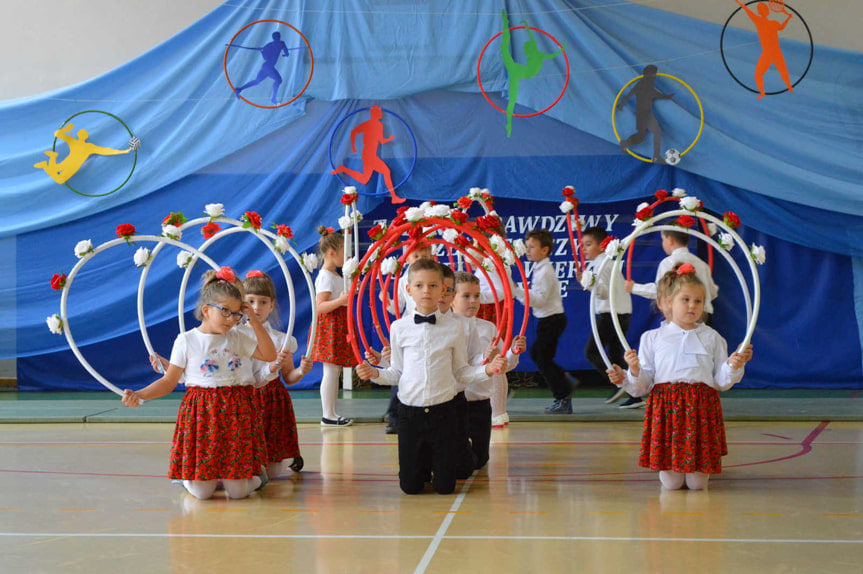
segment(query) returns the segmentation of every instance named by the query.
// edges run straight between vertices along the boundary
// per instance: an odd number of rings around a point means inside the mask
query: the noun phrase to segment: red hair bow
[[[246,273],[246,278],[261,278],[265,277],[264,273],[262,271],[258,270],[251,270]]]
[[[680,275],[690,274],[695,273],[695,267],[689,263],[685,263],[677,268],[677,274]]]
[[[226,281],[230,283],[234,283],[236,281],[236,277],[233,271],[230,267],[223,266],[216,272],[216,276],[218,279]]]

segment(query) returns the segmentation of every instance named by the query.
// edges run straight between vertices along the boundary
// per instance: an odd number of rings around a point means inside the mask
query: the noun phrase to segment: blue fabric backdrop
[[[59,297],[46,285],[51,275],[74,266],[73,246],[80,239],[109,240],[117,223],[131,222],[142,232],[158,233],[161,220],[171,210],[196,216],[207,202],[223,202],[233,217],[253,208],[271,222],[292,224],[299,249],[313,248],[318,223],[336,224],[340,182],[331,176],[327,149],[333,128],[347,113],[376,103],[404,118],[417,139],[417,166],[400,192],[413,200],[454,200],[473,185],[492,188],[503,216],[556,212],[562,185],[575,184],[585,212],[620,213],[618,235],[625,235],[633,206],[659,188],[685,187],[714,211],[735,210],[745,222],[747,238],[768,247],[768,264],[761,270],[766,303],[755,339],[760,355],[747,380],[754,384],[861,386],[860,305],[854,305],[863,254],[862,152],[863,72],[859,54],[817,46],[811,69],[794,92],[757,101],[728,75],[719,56],[720,26],[637,5],[613,1],[486,1],[469,4],[436,1],[397,9],[372,2],[357,2],[346,8],[340,2],[228,2],[174,38],[108,74],[56,92],[0,104],[1,238],[4,248],[0,294],[11,311],[0,314],[0,357],[17,357],[23,387],[88,386],[86,373],[70,361],[64,340],[48,333],[43,319],[59,309]],[[566,43],[571,69],[570,83],[559,104],[543,116],[513,120],[513,137],[505,138],[504,116],[486,103],[476,84],[476,60],[482,46],[501,29],[500,10],[507,8],[512,26],[524,19]],[[700,141],[678,167],[648,165],[620,153],[610,123],[611,106],[617,92],[649,62],[692,85],[704,105],[706,124]],[[75,338],[110,378],[141,382],[147,377],[133,308],[138,272],[131,264],[131,250],[117,248],[85,267],[69,297]],[[297,102],[276,110],[260,109],[235,100],[221,70],[224,46],[243,25],[261,18],[281,19],[301,29],[314,49],[315,71],[309,88]],[[32,167],[51,146],[52,134],[68,116],[87,109],[101,109],[120,116],[143,142],[134,175],[123,189],[100,199],[76,195]],[[173,337],[179,272],[168,253],[153,268],[147,290],[147,316],[166,351]],[[681,85],[663,78],[656,85],[676,98],[655,108],[665,131],[663,147],[685,148],[698,130],[697,106]],[[527,113],[547,106],[560,91],[565,71],[562,58],[547,61],[539,78],[522,82],[516,112]],[[231,238],[213,247],[213,256],[240,269],[274,267],[269,255],[250,239]],[[130,157],[91,159],[72,181],[84,189],[105,189],[130,168]],[[726,56],[739,77],[749,77],[759,53],[754,32],[742,30],[725,35]],[[381,149],[399,181],[414,158],[410,133],[385,114],[386,129],[398,139]],[[484,85],[499,106],[505,106],[506,74],[494,42],[481,65]],[[280,95],[286,100],[304,84],[310,59],[301,49],[288,57]],[[126,137],[109,117],[81,116],[94,142],[120,148]],[[261,60],[232,49],[227,67],[235,84],[255,76]],[[717,320],[732,341],[740,324],[738,299],[721,300]],[[802,70],[809,55],[809,45],[782,41],[793,80]],[[244,44],[263,45],[273,28],[258,24],[241,37]],[[393,216],[381,197],[362,197],[360,210]],[[269,103],[270,80],[243,93],[256,103]],[[347,131],[343,128],[333,147],[337,163],[348,161]],[[621,134],[633,131],[632,105],[617,116]],[[586,330],[578,328],[567,334],[566,345],[582,349]],[[638,272],[648,275],[658,256],[648,255]],[[571,325],[587,323],[574,303]],[[570,369],[582,366],[580,354],[568,353]],[[308,325],[308,311],[300,307],[297,327]],[[302,44],[283,28],[283,38],[291,47]],[[540,36],[540,49],[551,53],[556,47]],[[724,295],[738,289],[720,277]],[[770,70],[767,89],[777,89],[775,72]],[[384,190],[377,177],[367,189]],[[516,53],[525,37],[514,34]]]

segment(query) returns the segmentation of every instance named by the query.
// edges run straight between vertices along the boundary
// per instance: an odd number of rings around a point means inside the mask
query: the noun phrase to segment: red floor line
[[[724,468],[736,468],[776,462],[793,459],[808,454],[812,451],[812,443],[826,428],[831,421],[823,421],[800,442],[801,449],[799,452],[783,457],[761,461],[724,466]]]

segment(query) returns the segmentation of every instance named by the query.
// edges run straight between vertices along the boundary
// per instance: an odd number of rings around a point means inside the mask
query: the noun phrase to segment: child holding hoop
[[[314,361],[323,363],[323,376],[320,388],[322,407],[321,425],[328,427],[342,427],[352,425],[351,419],[337,415],[335,409],[339,385],[340,372],[343,367],[355,367],[355,361],[347,336],[347,311],[348,295],[344,288],[344,278],[335,271],[344,264],[344,240],[343,235],[321,225],[318,229],[321,237],[318,248],[325,262],[315,281],[317,312],[317,331],[311,358]]]
[[[624,355],[629,368],[625,373],[617,364],[606,372],[613,383],[624,387],[631,395],[640,396],[650,393],[644,420],[639,466],[658,471],[663,488],[673,490],[680,489],[684,484],[693,491],[706,488],[710,475],[721,473],[721,457],[728,454],[719,391],[727,390],[742,379],[745,363],[752,359],[752,346],[728,356],[726,341],[712,328],[702,323],[707,290],[698,278],[692,265],[684,264],[666,275],[670,283],[670,321],[659,328],[643,333],[638,351],[630,350]]]
[[[251,312],[264,327],[278,350],[275,362],[252,361],[252,367],[256,384],[256,394],[259,404],[267,450],[267,473],[270,478],[282,473],[287,464],[296,473],[303,468],[303,460],[299,449],[296,420],[291,397],[281,380],[290,385],[295,384],[312,369],[312,360],[302,356],[299,367],[294,368],[293,354],[298,348],[296,339],[291,337],[286,349],[282,350],[286,334],[272,328],[269,319],[277,310],[277,301],[274,283],[268,275],[258,270],[252,270],[247,273],[243,283],[246,304],[250,307]]]
[[[276,349],[267,331],[244,301],[242,293],[235,284],[236,278],[231,268],[223,267],[218,271],[209,270],[204,274],[200,297],[195,314],[201,321],[200,326],[177,336],[173,347],[168,368],[162,377],[139,391],[124,390],[123,403],[136,408],[141,401],[154,399],[170,393],[184,376],[187,389],[180,407],[171,450],[169,478],[180,480],[188,492],[199,499],[211,498],[220,480],[230,498],[244,498],[261,486],[266,476],[260,476],[262,467],[266,462],[266,449],[262,434],[253,387],[243,380],[241,366],[252,358],[270,362],[276,359]],[[254,334],[235,328],[245,312],[249,313],[249,322]]]

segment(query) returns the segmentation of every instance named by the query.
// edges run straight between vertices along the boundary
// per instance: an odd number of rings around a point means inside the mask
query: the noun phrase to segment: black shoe
[[[645,405],[641,397],[629,397],[625,402],[621,404],[618,408],[625,409],[632,409],[644,407]]]
[[[345,427],[351,425],[353,421],[350,419],[339,416],[337,419],[328,419],[322,417],[321,422],[321,426],[332,427]]]
[[[571,400],[568,396],[567,398],[555,400],[553,404],[545,409],[545,414],[572,414]]]
[[[385,434],[390,435],[397,435],[398,433],[398,426],[396,425],[388,424],[385,429]]]
[[[293,472],[299,473],[304,466],[304,461],[303,457],[299,455],[295,457],[293,461],[289,467]]]

